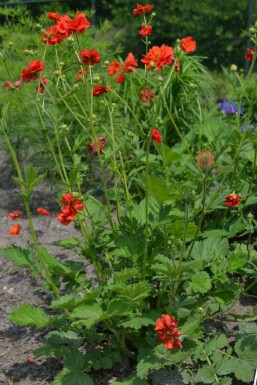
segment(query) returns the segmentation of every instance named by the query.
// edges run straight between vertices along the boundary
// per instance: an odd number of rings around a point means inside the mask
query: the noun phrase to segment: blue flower
[[[234,115],[238,113],[238,105],[233,103],[229,103],[227,100],[223,100],[220,104],[219,102],[219,110],[224,112],[228,115]],[[243,114],[243,109],[244,108],[240,107],[240,114]]]

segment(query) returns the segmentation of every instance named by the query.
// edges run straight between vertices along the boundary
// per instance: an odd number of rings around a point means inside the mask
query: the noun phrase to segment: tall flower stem
[[[45,274],[46,280],[48,283],[57,299],[59,299],[60,295],[58,290],[52,279],[42,256],[35,231],[33,223],[29,203],[29,199],[27,196],[26,188],[24,186],[21,182],[21,186],[22,193],[25,199],[24,200],[25,208],[33,241],[36,253],[39,261],[42,267]],[[19,179],[22,183],[24,181],[20,167],[14,151],[12,146],[6,133],[1,123],[2,129],[2,133],[3,135],[15,167]]]
[[[148,257],[148,223],[149,203],[149,158],[150,142],[151,138],[149,134],[146,141],[146,157],[145,178],[145,243],[144,247],[143,266],[143,279],[145,278],[147,261]]]

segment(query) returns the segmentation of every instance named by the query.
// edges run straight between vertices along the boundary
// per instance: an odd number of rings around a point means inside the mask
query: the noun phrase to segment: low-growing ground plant
[[[2,53],[2,60],[6,67],[6,91],[15,95],[27,89],[29,104],[39,119],[40,127],[34,127],[36,134],[44,139],[42,146],[51,154],[60,183],[60,210],[56,218],[63,226],[75,225],[79,237],[60,240],[60,247],[74,250],[80,258],[79,262],[58,260],[37,240],[30,209],[34,188],[45,176],[32,164],[23,166],[18,160],[9,133],[8,119],[14,112],[11,104],[2,107],[1,133],[10,153],[17,175],[13,178],[20,186],[22,199],[30,227],[34,247],[25,249],[14,245],[4,249],[2,254],[17,266],[26,267],[34,277],[40,276],[53,298],[48,311],[25,303],[12,311],[10,319],[18,324],[49,328],[44,345],[33,353],[37,356],[54,356],[63,361],[63,370],[51,385],[94,385],[94,371],[110,368],[125,357],[130,361],[129,376],[113,385],[182,384],[211,384],[230,385],[236,379],[246,383],[252,383],[257,362],[257,326],[251,321],[256,319],[256,306],[251,315],[234,314],[231,309],[242,296],[255,295],[257,258],[254,239],[257,223],[255,219],[257,142],[256,137],[256,79],[252,74],[256,58],[257,26],[246,32],[253,42],[245,54],[251,65],[248,75],[244,77],[235,66],[223,71],[233,91],[230,100],[212,101],[210,78],[199,57],[193,55],[198,45],[191,36],[179,38],[174,46],[151,46],[150,37],[154,32],[154,6],[137,4],[130,16],[138,18],[139,34],[145,52],[138,59],[130,51],[124,61],[93,45],[93,40],[84,39],[91,27],[85,12],[62,16],[49,11],[48,24],[41,33],[43,54],[20,67],[19,87],[11,76],[9,51]],[[222,332],[215,330],[214,320],[237,322],[238,329],[225,328]],[[10,236],[19,235],[22,230],[22,220],[11,227]],[[90,263],[94,268],[94,278],[88,276],[86,267]],[[9,214],[10,219],[17,220],[21,213],[16,211]],[[47,208],[40,208],[39,214],[48,215]],[[21,135],[26,139],[26,131]]]

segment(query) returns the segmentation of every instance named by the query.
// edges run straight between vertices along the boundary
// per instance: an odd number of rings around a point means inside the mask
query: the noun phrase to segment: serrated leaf
[[[129,328],[137,330],[142,329],[140,328],[144,326],[155,325],[155,322],[152,320],[147,318],[141,317],[134,317],[130,320],[128,320],[126,321],[121,323],[122,326],[126,328]]]
[[[232,383],[232,378],[228,377],[222,377],[224,378],[220,379],[220,383],[218,384],[223,385],[231,385]]]
[[[234,349],[240,359],[248,360],[255,364],[257,367],[257,335],[250,335],[252,336],[247,336],[243,338],[242,338],[236,342]]]
[[[112,288],[113,291],[117,293],[121,296],[128,300],[138,301],[149,296],[151,289],[152,291],[152,287],[148,282],[142,281],[137,283],[124,285],[120,284],[114,285]]]
[[[206,364],[197,371],[195,379],[196,382],[207,384],[215,384],[216,382],[215,373],[215,369],[211,366]]]
[[[88,364],[85,356],[84,355],[84,354],[77,350],[72,350],[65,355],[64,362],[64,368],[67,369],[72,372],[81,372],[86,371],[87,367],[88,369]]]
[[[81,324],[80,321],[76,322],[77,325],[82,324],[88,328],[90,328],[95,324],[101,321],[104,317],[104,313],[101,307],[97,304],[92,304],[94,305],[81,305],[75,308],[70,315],[72,319],[73,318],[78,318],[82,320]]]
[[[70,246],[72,247],[81,245],[80,244],[80,240],[78,238],[74,237],[70,237],[65,239],[60,240],[60,246],[65,247]]]
[[[208,342],[207,343],[205,347],[205,350],[208,355],[209,355],[213,354],[211,353],[218,349],[221,349],[227,345],[228,341],[226,335],[222,333],[223,334],[218,335],[213,338]]]
[[[186,290],[190,295],[192,291],[194,293],[199,293],[203,294],[208,292],[211,288],[211,281],[210,277],[208,273],[204,271],[194,275],[193,276],[186,286]]]
[[[91,376],[90,376],[86,373],[64,371],[59,375],[58,375],[56,379],[53,381],[51,385],[94,385],[94,382]]]
[[[165,166],[177,161],[181,159],[182,155],[179,153],[175,152],[169,147],[164,143],[161,143],[161,145],[155,145],[155,147],[162,159]]]
[[[4,257],[12,261],[13,261],[14,266],[23,267],[27,267],[29,268],[34,267],[35,262],[33,254],[33,251],[29,249],[24,249],[18,246],[14,245],[14,246],[4,248],[2,251]]]
[[[39,246],[39,248],[41,256],[46,264],[48,265],[48,269],[53,271],[57,271],[61,273],[59,274],[65,274],[70,273],[70,269],[60,262],[54,257],[50,254],[46,248],[42,246]]]
[[[196,241],[193,248],[191,255],[194,259],[200,259],[208,262],[213,260],[214,258],[218,258],[223,257],[227,254],[229,250],[229,246],[228,241],[227,239],[223,239],[219,237],[214,237],[216,238],[209,238],[205,239],[202,241]]]
[[[47,315],[44,311],[44,310],[38,307],[33,307],[32,305],[26,304],[22,304],[16,309],[11,312],[9,316],[9,319],[14,322],[20,325],[25,326],[30,326],[43,327],[47,325],[49,321],[49,319]]]
[[[164,369],[160,369],[160,370],[154,372],[151,376],[151,378],[153,385],[184,385],[183,377],[182,376],[178,369],[175,369],[168,371]]]
[[[74,308],[77,304],[79,302],[82,300],[80,296],[72,294],[68,294],[63,296],[59,299],[55,300],[53,300],[50,306],[51,308],[58,309],[69,309]]]
[[[148,356],[138,362],[137,369],[137,373],[138,377],[142,379],[146,377],[148,374],[150,370],[157,370],[165,366],[165,364],[163,360],[158,360],[155,354],[149,354]]]
[[[243,268],[246,264],[248,260],[248,251],[246,245],[242,244],[237,244],[234,251],[229,253],[228,256],[228,268],[229,272],[234,272],[239,270]]]
[[[171,234],[174,238],[178,239],[182,239],[184,235],[185,223],[183,220],[177,220],[167,225],[166,226],[166,231]],[[194,238],[195,234],[196,234],[197,228],[196,224],[192,222],[189,222],[187,226],[186,239],[189,240],[193,238]]]
[[[231,367],[231,372],[233,372],[235,376],[238,380],[240,380],[245,383],[250,383],[253,381],[254,377],[255,367],[246,361],[232,357],[230,361]]]
[[[124,302],[124,300],[122,299],[115,299],[111,301],[108,304],[107,312],[110,317],[118,317],[127,316],[131,314],[131,308],[129,304]]]

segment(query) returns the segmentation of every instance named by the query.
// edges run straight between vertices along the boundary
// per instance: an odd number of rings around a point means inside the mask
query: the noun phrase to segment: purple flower
[[[228,115],[234,115],[238,113],[238,105],[233,103],[229,103],[227,100],[223,100],[220,104],[219,102],[219,110],[224,112]],[[240,114],[243,114],[243,109],[244,108],[240,107]]]

